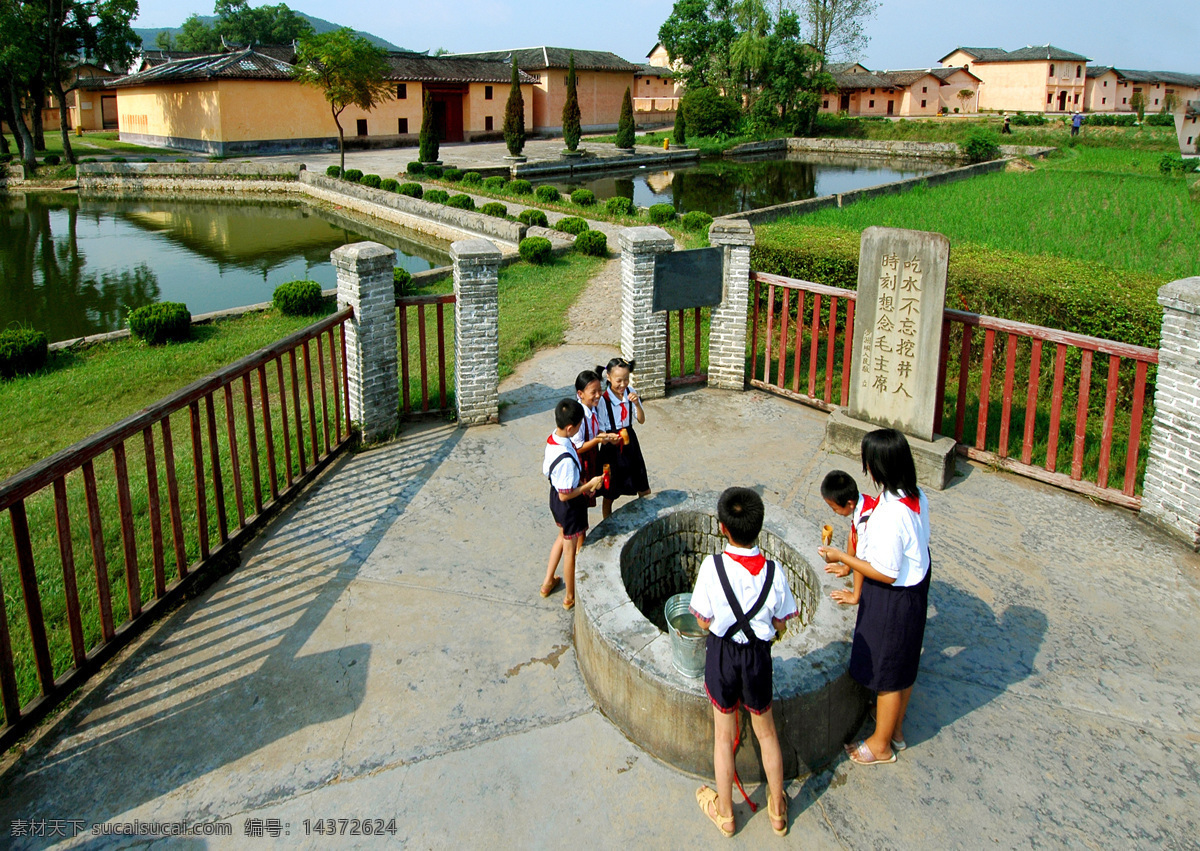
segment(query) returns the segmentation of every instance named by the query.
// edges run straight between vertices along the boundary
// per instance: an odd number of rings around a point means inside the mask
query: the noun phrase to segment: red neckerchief
[[[869,496],[863,495],[863,501],[864,503],[860,518],[865,521],[878,504],[882,498],[882,494],[878,497],[873,498]],[[920,504],[919,497],[906,497],[899,497],[899,501],[916,514],[920,515]]]
[[[738,555],[726,551],[722,554],[740,564],[753,576],[757,576],[765,565],[766,559],[761,553],[757,555]]]
[[[920,513],[920,505],[919,498],[915,497],[906,497],[901,497],[900,501],[912,511],[919,515]]]
[[[591,415],[590,428],[590,434],[589,439],[595,437],[598,432],[598,419],[595,410],[594,408]]]
[[[620,404],[620,420],[622,423],[625,419],[627,414],[627,404],[622,397],[622,399],[618,399],[614,396],[611,387],[608,391],[609,397]]]

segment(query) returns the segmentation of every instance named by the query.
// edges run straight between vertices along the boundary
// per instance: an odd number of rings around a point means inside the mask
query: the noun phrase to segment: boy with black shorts
[[[578,431],[583,420],[584,412],[582,405],[575,399],[563,399],[555,407],[556,428],[547,439],[542,472],[550,482],[549,507],[559,531],[550,552],[547,572],[540,590],[541,597],[548,597],[558,586],[557,568],[561,558],[566,588],[563,606],[570,611],[575,605],[575,560],[588,528],[588,497],[596,492],[603,483],[603,476],[597,476],[586,482],[581,482],[581,463],[572,439]]]
[[[714,707],[714,762],[717,790],[702,785],[695,795],[702,810],[726,837],[733,834],[732,788],[734,773],[734,745],[738,731],[737,708],[743,704],[750,713],[753,731],[758,740],[769,789],[767,808],[773,831],[782,836],[787,834],[787,804],[783,787],[782,755],[771,708],[773,692],[771,642],[780,626],[799,613],[782,568],[765,559],[755,544],[763,523],[764,507],[759,495],[746,487],[727,488],[718,501],[719,528],[729,543],[722,554],[706,557],[698,572],[689,610],[709,633],[706,644],[705,689]]]

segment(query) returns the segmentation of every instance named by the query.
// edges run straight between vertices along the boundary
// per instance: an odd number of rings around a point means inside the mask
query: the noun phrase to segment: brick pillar
[[[1158,302],[1164,308],[1150,447],[1144,482],[1141,513],[1144,518],[1183,538],[1194,550],[1200,550],[1200,276],[1173,281],[1159,289]]]
[[[617,239],[622,252],[621,261],[622,288],[621,345],[623,357],[636,360],[636,373],[632,381],[643,399],[653,399],[665,396],[667,371],[666,355],[667,333],[667,312],[652,313],[655,258],[657,254],[674,251],[674,239],[663,229],[656,227],[638,227],[621,230]]]
[[[455,313],[455,391],[458,422],[463,426],[499,422],[498,393],[498,272],[501,254],[498,248],[488,240],[480,238],[453,242],[450,253],[454,269]]]
[[[393,277],[395,253],[385,246],[371,241],[342,246],[331,253],[331,260],[337,271],[337,297],[339,307],[351,306],[355,316],[346,323],[346,354],[349,383],[350,417],[360,426],[363,439],[368,442],[391,436],[398,427],[399,402],[396,312]]]
[[[745,389],[746,347],[746,336],[750,282],[750,249],[755,243],[755,234],[749,222],[739,219],[719,219],[710,226],[709,241],[713,247],[724,247],[724,277],[722,303],[712,309],[709,340],[708,386],[721,389],[740,390]]]

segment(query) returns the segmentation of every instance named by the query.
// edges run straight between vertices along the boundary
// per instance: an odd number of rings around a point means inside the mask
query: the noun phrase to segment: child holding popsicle
[[[619,435],[620,439],[600,448],[601,463],[609,465],[609,480],[602,489],[602,517],[607,518],[611,513],[613,501],[621,496],[649,496],[650,490],[645,463],[633,424],[634,417],[640,425],[646,421],[640,398],[630,383],[631,374],[635,368],[635,361],[616,357],[602,370],[609,386],[600,398],[601,426],[603,430]]]
[[[576,397],[583,408],[584,417],[579,429],[572,439],[579,457],[582,468],[582,479],[588,480],[602,473],[599,449],[603,444],[614,443],[620,439],[619,435],[606,432],[601,429],[597,407],[602,393],[602,381],[598,370],[585,370],[579,373],[575,382]],[[588,495],[588,507],[594,507],[596,503],[595,495]]]
[[[840,516],[851,516],[851,526],[846,551],[850,555],[856,555],[860,530],[864,527],[870,512],[866,505],[866,498],[860,495],[856,482],[850,474],[841,470],[832,470],[824,477],[820,488],[822,497],[834,513]],[[863,581],[862,574],[854,571],[852,591],[841,589],[831,592],[832,599],[842,605],[857,605],[860,599]],[[822,534],[822,545],[831,546],[833,527],[824,526]],[[875,507],[872,500],[871,508]]]

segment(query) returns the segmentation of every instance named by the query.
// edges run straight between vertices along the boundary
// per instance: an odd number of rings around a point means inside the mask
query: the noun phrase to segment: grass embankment
[[[988,114],[970,118],[953,117],[921,119],[875,120],[823,116],[818,119],[818,132],[814,135],[862,139],[963,143],[973,133],[982,127],[1000,134],[1003,116]],[[1167,152],[1178,151],[1174,128],[1142,125],[1135,127],[1116,127],[1084,126],[1079,136],[1071,137],[1069,122],[1052,118],[1043,126],[1022,126],[1011,124],[1011,133],[998,136],[1003,144],[1064,148],[1079,146]]]
[[[181,151],[144,146],[120,141],[118,132],[87,132],[82,136],[70,135],[70,143],[73,151],[78,159],[93,157],[106,158],[113,156],[121,156],[129,158],[154,157],[170,161],[181,156]],[[56,130],[44,132],[46,150],[37,152],[39,162],[45,154],[63,155],[64,150],[60,131]],[[13,134],[4,134],[15,157],[18,149]]]
[[[9,414],[0,442],[0,479],[96,432],[204,376],[311,323],[311,319],[282,317],[271,311],[196,327],[193,341],[148,348],[128,339],[55,355],[40,374],[0,382],[0,409]],[[604,260],[570,253],[541,268],[519,263],[501,270],[499,283],[500,367],[503,376],[536,350],[562,341],[569,307]],[[26,499],[40,596],[56,676],[71,667],[72,655],[51,488]],[[0,523],[0,568],[22,704],[36,696],[38,688],[9,523]],[[93,647],[101,639],[97,593],[81,473],[67,476],[75,566],[86,646]],[[129,614],[112,453],[106,453],[95,462],[114,621],[119,625]],[[126,443],[142,605],[153,599],[154,586],[145,455],[140,438]],[[199,556],[189,417],[186,409],[171,418],[187,562]],[[215,409],[225,502],[232,529],[237,524],[223,394],[216,394]],[[238,439],[243,499],[249,513],[254,512],[241,382],[237,382],[232,394]],[[279,487],[284,486],[283,420],[276,372],[268,365],[267,376]],[[176,574],[166,500],[165,467],[161,435],[154,429],[166,550],[166,580],[172,582]],[[293,473],[299,473],[290,374],[285,364],[283,390],[287,399]],[[258,445],[264,499],[269,497],[265,440],[259,420]],[[209,545],[218,543],[211,475],[208,471]],[[453,308],[447,311],[447,345],[451,386],[453,371]],[[301,419],[307,436],[310,428],[304,389],[300,389]],[[424,292],[448,291],[449,280],[428,287]],[[262,405],[256,380],[251,386],[255,408]],[[202,435],[206,471],[210,461],[207,435]],[[319,395],[315,401],[318,434],[322,420]],[[415,323],[410,329],[410,350],[417,346]],[[436,347],[436,328],[429,328],[427,338]],[[304,380],[303,358],[298,358],[300,382]],[[436,313],[427,308],[430,325]],[[332,426],[332,395],[328,396]],[[436,376],[430,390],[437,392]]]

